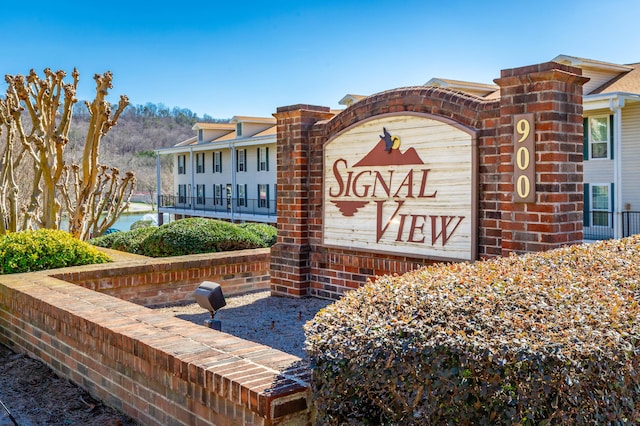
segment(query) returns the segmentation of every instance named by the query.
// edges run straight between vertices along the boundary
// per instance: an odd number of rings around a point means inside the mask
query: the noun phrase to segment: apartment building
[[[174,163],[173,184],[174,192],[170,194],[159,194],[159,213],[171,213],[178,219],[186,217],[206,217],[240,222],[244,221],[276,223],[276,122],[274,118],[235,116],[227,123],[196,123],[193,127],[196,135],[169,148],[155,150],[158,157],[158,188],[160,188],[160,156],[171,155]]]

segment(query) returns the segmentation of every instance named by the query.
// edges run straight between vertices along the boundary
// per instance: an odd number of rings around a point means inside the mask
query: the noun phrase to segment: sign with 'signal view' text
[[[327,245],[439,259],[472,260],[475,255],[475,194],[473,190],[474,175],[474,139],[471,134],[457,126],[425,115],[391,115],[362,122],[333,138],[324,146],[324,222],[323,243]]]

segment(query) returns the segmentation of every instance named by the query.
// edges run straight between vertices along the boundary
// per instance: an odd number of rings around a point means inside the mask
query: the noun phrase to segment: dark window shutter
[[[614,160],[614,116],[610,114],[609,118],[610,130],[610,154],[609,158]]]
[[[265,151],[266,171],[269,171],[269,148],[267,147],[266,146]],[[268,194],[268,191],[267,192]]]
[[[220,173],[222,173],[223,169],[222,154],[222,152],[217,153],[219,154]]]
[[[614,187],[615,183],[611,182],[611,189],[608,190],[611,191],[611,211],[614,212],[616,211],[616,205]]]
[[[585,227],[589,227],[590,225],[590,200],[589,195],[590,197],[589,185],[588,183],[584,183],[584,197],[583,201],[584,209],[583,226]]]
[[[269,186],[267,183],[266,188],[266,207],[268,208],[270,207],[269,194]],[[266,149],[268,150],[268,148]],[[268,153],[268,151],[266,152]]]
[[[245,208],[248,204],[247,203],[247,184],[244,184],[244,202]]]
[[[248,170],[247,152],[246,148],[245,150],[244,148],[244,166],[243,168],[246,173]]]
[[[256,150],[257,154],[257,171],[260,171],[260,163],[261,157],[260,153],[260,149],[259,146]]]
[[[589,136],[588,118],[585,117],[583,120],[583,160],[586,161],[589,159]]]

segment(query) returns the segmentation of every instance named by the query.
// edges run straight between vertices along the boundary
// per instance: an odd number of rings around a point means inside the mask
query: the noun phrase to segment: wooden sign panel
[[[473,185],[475,178],[474,139],[471,134],[455,125],[424,116],[403,114],[386,116],[359,123],[331,140],[324,146],[324,244],[334,246],[402,254],[439,259],[475,260],[475,196]]]

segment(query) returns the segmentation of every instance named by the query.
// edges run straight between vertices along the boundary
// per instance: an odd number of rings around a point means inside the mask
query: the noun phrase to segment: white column
[[[193,150],[190,146],[190,189],[189,193],[190,201],[189,199],[191,210],[195,209],[195,178],[194,174],[195,168],[195,162],[193,152]]]
[[[235,210],[234,199],[237,200],[238,196],[237,192],[236,178],[236,174],[237,170],[235,147],[234,143],[229,143],[229,147],[231,154],[230,159],[231,157],[232,187],[231,213],[230,221],[234,223],[234,214]]]
[[[610,108],[613,113],[613,123],[614,127],[613,131],[614,137],[613,151],[614,187],[614,212],[613,216],[614,224],[614,238],[618,239],[622,237],[622,160],[622,109],[625,103],[623,98],[616,97],[610,100]]]

